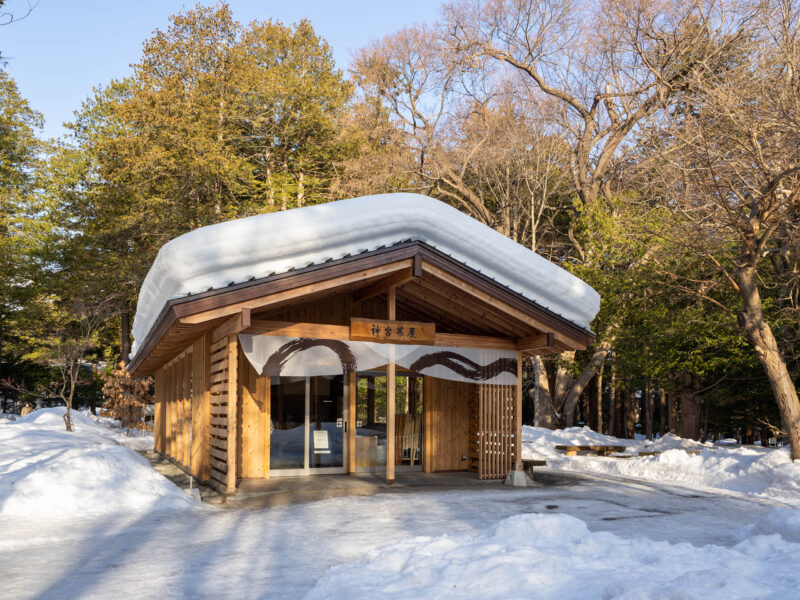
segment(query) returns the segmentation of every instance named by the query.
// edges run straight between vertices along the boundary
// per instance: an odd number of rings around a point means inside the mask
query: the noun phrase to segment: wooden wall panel
[[[165,399],[165,370],[163,367],[155,373],[155,394],[154,427],[154,449],[158,452],[165,453],[165,408],[166,404]]]
[[[461,458],[469,455],[469,410],[470,400],[477,393],[476,384],[451,381],[425,377],[426,392],[425,397],[425,429],[424,470],[428,472],[443,471],[469,470],[469,461]]]
[[[337,325],[349,325],[353,309],[352,296],[349,292],[326,298],[321,300],[295,306],[261,312],[256,315],[258,319],[304,323],[321,323]]]
[[[168,363],[157,372],[156,387],[157,410],[155,427],[159,438],[155,444],[156,448],[179,464],[189,468],[192,450],[192,403],[193,353],[187,349]]]
[[[210,364],[210,334],[206,334],[195,341],[193,345],[192,359],[192,420],[191,471],[194,476],[204,483],[209,480],[209,424],[208,420],[210,407],[208,385],[208,379]]]
[[[211,344],[209,375],[209,484],[220,492],[227,492],[228,452],[228,344],[227,337]]]
[[[230,335],[227,339],[227,360],[228,371],[227,386],[227,440],[228,444],[227,471],[227,493],[235,493],[237,477],[237,454],[238,418],[237,410],[239,393],[238,386],[238,335]]]
[[[241,478],[267,478],[269,471],[270,417],[270,389],[268,377],[259,376],[240,349],[238,354],[239,368],[239,401],[238,414],[240,426],[237,442],[238,471]]]

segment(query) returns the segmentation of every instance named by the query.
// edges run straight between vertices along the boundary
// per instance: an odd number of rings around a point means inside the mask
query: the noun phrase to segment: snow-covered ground
[[[621,439],[596,433],[587,428],[574,428],[554,431],[526,426],[523,430],[523,458],[545,458],[550,469],[594,473],[691,486],[698,489],[718,489],[782,502],[800,508],[800,463],[791,460],[788,448],[763,448],[751,446],[735,447],[699,443],[668,434],[654,441]],[[625,458],[614,457],[578,456],[569,457],[555,449],[555,445],[594,445],[626,445]],[[638,452],[661,452],[653,456],[638,456]]]
[[[46,412],[0,426],[0,598],[376,598],[551,598],[566,599],[699,598],[791,598],[800,588],[800,512],[766,495],[752,497],[695,484],[679,485],[562,470],[542,469],[538,484],[524,489],[501,486],[443,492],[408,493],[334,499],[263,510],[227,510],[199,507],[174,488],[157,486],[137,467],[150,467],[134,453],[116,443],[118,435],[83,417],[74,435],[59,432],[58,414]],[[85,497],[61,504],[73,511],[51,512],[51,493],[27,493],[28,511],[6,513],[6,505],[19,506],[21,491],[59,486],[76,495],[79,477],[108,508],[91,511]],[[107,476],[102,470],[120,468],[127,474]],[[58,463],[71,455],[78,463]],[[627,463],[638,459],[601,459]],[[8,484],[9,473],[20,484]],[[65,480],[76,479],[71,490]]]
[[[129,439],[122,433],[99,424],[77,411],[70,412],[76,431],[66,432],[63,418],[64,408],[50,408],[35,411],[12,422],[0,425],[0,519],[67,519],[108,516],[135,511],[191,509],[197,505],[188,496],[153,470],[146,459],[120,443]]]

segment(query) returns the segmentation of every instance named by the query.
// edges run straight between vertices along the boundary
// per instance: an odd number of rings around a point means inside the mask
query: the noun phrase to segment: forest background
[[[220,221],[373,193],[410,190],[443,200],[587,280],[603,297],[595,344],[586,351],[525,363],[525,423],[551,427],[583,423],[619,436],[671,431],[693,438],[732,434],[746,441],[786,435],[800,459],[800,288],[800,6],[791,0],[713,0],[463,0],[442,5],[440,22],[404,28],[359,50],[347,74],[336,67],[330,48],[307,20],[290,26],[276,21],[237,22],[226,3],[186,9],[148,39],[131,75],[95,89],[79,108],[62,139],[40,139],[42,117],[22,98],[12,78],[0,69],[0,381],[2,402],[53,399],[93,406],[102,402],[102,381],[130,351],[130,323],[141,283],[160,246],[184,232]]]

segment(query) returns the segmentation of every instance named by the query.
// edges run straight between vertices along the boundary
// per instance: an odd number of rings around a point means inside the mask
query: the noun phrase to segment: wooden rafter
[[[413,267],[398,272],[383,278],[363,288],[356,290],[353,294],[353,302],[361,302],[368,299],[386,292],[391,288],[396,288],[416,278]]]

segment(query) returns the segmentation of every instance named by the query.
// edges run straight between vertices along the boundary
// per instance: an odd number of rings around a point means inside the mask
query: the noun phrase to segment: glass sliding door
[[[311,469],[334,468],[344,468],[344,376],[319,376],[310,378],[310,465]]]
[[[344,376],[290,377],[272,377],[271,386],[270,472],[272,476],[301,475],[317,472],[344,472],[345,458],[345,389]]]
[[[367,375],[357,377],[356,422],[356,470],[376,470],[386,465],[386,376]]]
[[[386,374],[363,373],[358,375],[356,390],[356,470],[379,472],[386,466],[386,438],[387,434],[386,421]],[[413,375],[400,375],[395,378],[395,461],[396,469],[420,469],[422,464],[423,388],[423,378]]]
[[[289,470],[303,470],[306,466],[305,453],[306,441],[306,377],[272,377],[270,401],[271,407],[270,448],[270,471]]]

